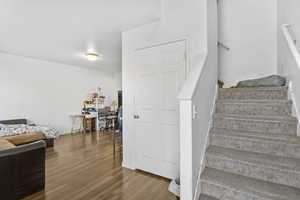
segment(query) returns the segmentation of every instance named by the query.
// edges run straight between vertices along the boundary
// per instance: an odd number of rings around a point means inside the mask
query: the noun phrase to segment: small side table
[[[81,114],[78,114],[74,115],[70,115],[70,117],[72,121],[71,134],[78,132],[82,132],[86,133],[84,126],[84,123],[85,115]],[[79,129],[76,129],[76,123],[77,123],[80,122],[80,124]]]

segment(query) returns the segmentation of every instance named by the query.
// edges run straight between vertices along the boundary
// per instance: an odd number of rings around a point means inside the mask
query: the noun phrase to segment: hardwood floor
[[[25,199],[28,200],[40,200],[44,199],[51,200],[126,200],[175,200],[176,198],[166,190],[170,181],[142,172],[125,169],[121,167],[121,154],[117,153],[115,158],[113,157],[112,136],[110,133],[101,134],[97,133],[91,134],[80,134],[63,136],[56,140],[54,149],[47,150],[46,161],[46,186],[45,191],[37,193]]]

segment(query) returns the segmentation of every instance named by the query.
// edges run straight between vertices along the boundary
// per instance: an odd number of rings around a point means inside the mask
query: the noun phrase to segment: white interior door
[[[135,63],[136,77],[135,84],[136,88],[135,93],[135,112],[134,116],[136,141],[136,168],[145,171],[168,178],[173,178],[178,175],[179,159],[179,102],[177,98],[180,89],[186,78],[186,48],[185,41],[180,41],[137,51],[135,57]]]

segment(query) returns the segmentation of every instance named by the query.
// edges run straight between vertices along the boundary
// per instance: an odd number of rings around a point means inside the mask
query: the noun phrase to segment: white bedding
[[[17,125],[8,125],[0,124],[0,136],[11,136],[23,134],[38,132],[40,132],[44,133],[45,137],[49,139],[51,138],[55,138],[58,136],[58,132],[56,129],[43,126],[34,126],[21,124]]]

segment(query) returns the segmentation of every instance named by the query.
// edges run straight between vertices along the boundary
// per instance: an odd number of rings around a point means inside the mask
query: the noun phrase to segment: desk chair
[[[82,132],[86,133],[84,126],[84,121],[85,115],[81,114],[77,114],[75,115],[70,115],[70,117],[72,121],[71,130],[71,134],[78,132]],[[76,129],[76,126],[78,126],[77,122],[78,123],[79,121],[80,125],[79,123],[79,129]]]

